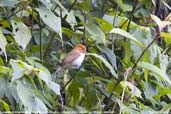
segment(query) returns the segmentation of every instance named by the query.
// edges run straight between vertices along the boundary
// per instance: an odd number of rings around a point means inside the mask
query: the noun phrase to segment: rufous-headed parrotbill
[[[83,61],[85,57],[86,50],[86,46],[82,44],[77,44],[79,45],[76,45],[74,49],[69,52],[65,57],[62,62],[62,67],[68,67],[74,69],[79,69],[82,64]]]

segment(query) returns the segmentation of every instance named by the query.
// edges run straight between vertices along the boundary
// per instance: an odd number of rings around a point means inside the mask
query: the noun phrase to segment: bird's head
[[[76,50],[77,50],[82,53],[86,53],[86,46],[82,44],[77,44],[79,45],[75,45],[77,46],[73,49]]]

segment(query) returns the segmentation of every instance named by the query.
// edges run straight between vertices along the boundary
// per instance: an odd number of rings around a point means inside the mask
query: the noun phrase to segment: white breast
[[[85,57],[85,54],[83,53],[81,53],[80,56],[71,63],[74,68],[79,68],[81,65]]]

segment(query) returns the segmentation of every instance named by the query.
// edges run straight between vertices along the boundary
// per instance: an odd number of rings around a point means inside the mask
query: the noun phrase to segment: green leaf
[[[46,69],[42,67],[43,68],[39,68],[39,74],[38,74],[40,79],[42,79],[50,89],[54,91],[56,94],[61,96],[60,91],[60,85],[52,81],[51,80],[51,76],[50,72]]]
[[[78,105],[80,96],[79,83],[78,85],[77,81],[74,80],[74,82],[73,80],[67,91],[68,92],[70,92],[66,94],[71,94],[71,96],[68,95],[69,98],[70,96],[70,104],[72,107],[76,107],[74,106]]]
[[[10,112],[10,107],[4,100],[0,99],[0,107],[2,103],[3,108],[2,106],[1,108],[5,109],[6,112],[7,110],[9,114]]]
[[[38,69],[40,70],[39,71],[38,75],[40,79],[44,81],[48,86],[49,84],[51,79],[51,75],[49,71],[46,69],[42,67]]]
[[[123,0],[117,0],[114,2],[118,2],[117,3],[121,9],[125,12],[126,10],[124,5],[122,1]]]
[[[108,61],[101,56],[94,53],[87,53],[87,55],[93,56],[101,60],[110,71],[115,78],[119,77],[118,76],[114,70],[114,69],[108,62]]]
[[[105,35],[101,29],[96,25],[91,23],[88,23],[86,26],[86,28],[87,32],[88,32],[93,40],[97,42],[95,43],[104,43],[105,45],[106,42]]]
[[[0,98],[2,98],[5,94],[8,87],[8,83],[9,84],[7,80],[8,79],[6,79],[2,77],[0,77],[0,86],[1,84],[0,89]]]
[[[60,17],[55,16],[50,10],[38,8],[36,10],[39,12],[40,16],[44,23],[48,26],[53,30],[58,33],[61,38],[62,38],[62,32],[61,25],[61,21]]]
[[[171,103],[167,104],[159,111],[161,112],[168,113],[169,114],[169,113],[171,109]]]
[[[112,65],[115,69],[116,70],[117,70],[116,57],[114,53],[113,51],[112,53],[112,50],[108,48],[104,47],[99,47],[102,52],[106,54],[107,57],[112,64]]]
[[[13,73],[12,72],[12,70],[8,67],[0,66],[0,74],[4,74],[2,75],[6,74],[5,75]]]
[[[111,31],[113,28],[113,27],[110,23],[103,19],[99,18],[95,17],[97,18],[95,18],[99,25],[102,29],[103,30],[107,33]]]
[[[50,81],[49,86],[50,89],[54,91],[57,95],[61,96],[60,91],[60,85],[52,81]]]
[[[171,34],[163,32],[161,32],[161,37],[164,38],[164,39],[168,45],[169,44],[171,43]]]
[[[141,92],[136,86],[131,83],[127,81],[124,81],[120,82],[121,86],[124,87],[129,87],[131,90],[132,95],[138,97],[142,98],[141,93]]]
[[[158,77],[159,75],[161,79],[167,82],[171,85],[171,82],[166,73],[164,72],[160,69],[154,65],[146,62],[141,62],[138,64],[138,68],[139,67],[147,69],[152,72],[158,75]]]
[[[11,22],[13,29],[14,38],[18,45],[20,45],[24,50],[30,41],[32,36],[30,31],[28,27],[22,22],[18,22],[13,20]]]
[[[5,56],[6,62],[7,60],[6,47],[7,43],[6,39],[1,30],[0,28],[0,47]]]
[[[121,29],[117,28],[113,28],[110,32],[111,33],[118,34],[125,37],[126,38],[127,38],[133,41],[138,45],[143,47],[144,45],[133,36],[129,33]]]
[[[4,6],[13,7],[18,3],[21,1],[18,0],[0,0],[0,6]]]
[[[13,71],[13,75],[12,73],[13,76],[11,80],[12,80],[12,83],[15,79],[16,80],[24,76],[24,74],[28,74],[32,72],[31,71],[35,68],[31,66],[26,63],[21,61],[22,60],[12,60],[11,58],[10,63],[11,64]]]
[[[52,4],[50,0],[39,0],[47,7],[45,8],[50,9],[52,6]]]
[[[34,111],[36,111],[36,112],[41,114],[42,113],[48,113],[48,110],[46,106],[39,98],[35,97],[35,100]]]
[[[42,101],[49,107],[52,108],[52,107],[48,100],[47,100],[45,95],[40,92],[42,91],[37,90],[33,90],[33,92],[36,96],[37,97]]]
[[[24,85],[22,82],[18,81],[17,84],[17,91],[19,98],[24,106],[26,112],[27,111],[32,111],[32,110],[34,107],[34,99],[35,101],[34,96],[31,91],[27,86],[28,85]]]
[[[160,69],[164,72],[166,73],[166,70],[169,63],[169,56],[167,55],[161,54],[159,55],[160,65]]]

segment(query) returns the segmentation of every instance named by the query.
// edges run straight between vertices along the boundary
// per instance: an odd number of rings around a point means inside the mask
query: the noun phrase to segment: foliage
[[[171,54],[170,26],[171,20],[169,12],[171,10],[169,1],[160,0],[160,8],[166,8],[165,16],[161,17],[162,13],[154,14],[154,10],[157,11],[159,1],[149,0],[68,0],[1,0],[0,3],[0,55],[0,110],[6,112],[23,112],[30,113],[35,112],[39,113],[58,112],[88,113],[92,112],[97,113],[103,113],[107,112],[128,114],[137,113],[155,113],[153,112],[169,113],[171,106],[171,82],[170,78],[171,60],[169,55]],[[78,43],[82,43],[86,45],[88,49],[83,65],[79,70],[65,69],[60,69],[60,64],[65,55]]]

